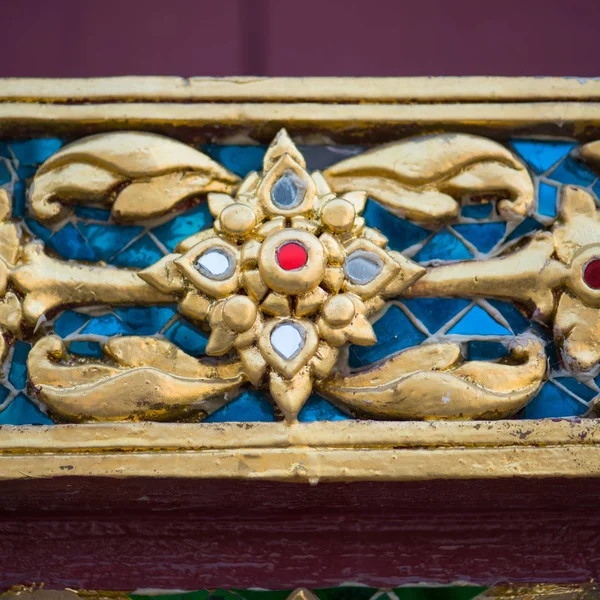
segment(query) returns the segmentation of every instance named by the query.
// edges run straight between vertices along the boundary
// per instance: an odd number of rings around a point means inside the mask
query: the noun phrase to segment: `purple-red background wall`
[[[0,76],[80,77],[136,74],[143,75],[269,75],[274,76],[331,75],[565,75],[588,76],[600,75],[600,0],[192,0],[0,0]]]

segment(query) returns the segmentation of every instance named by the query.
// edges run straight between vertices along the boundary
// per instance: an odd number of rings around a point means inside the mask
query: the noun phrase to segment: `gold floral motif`
[[[187,292],[206,299],[202,313],[207,316],[212,331],[206,353],[217,357],[236,350],[254,386],[267,381],[272,397],[287,420],[293,421],[311,392],[314,380],[326,377],[334,366],[339,347],[349,342],[362,345],[375,343],[376,339],[367,316],[382,306],[382,298],[398,294],[426,272],[423,268],[387,248],[387,240],[378,233],[371,233],[360,216],[366,200],[364,192],[336,196],[320,173],[308,174],[305,162],[286,132],[281,131],[265,154],[262,177],[253,172],[243,181],[235,197],[221,193],[209,194],[208,203],[215,220],[213,231],[195,243],[184,241],[179,248],[187,251],[163,261],[160,270],[153,266],[139,276],[160,290],[173,289],[173,265],[196,291]],[[364,284],[353,281],[344,268],[348,258],[361,252],[377,262],[379,273]],[[284,355],[273,341],[275,332],[283,326],[292,327],[298,332],[300,347],[293,356]],[[219,278],[205,272],[199,262],[209,252],[217,252],[232,264],[230,271]],[[278,254],[286,244],[298,244],[306,255],[306,262],[297,268],[285,269],[278,261]],[[281,193],[296,193],[289,206],[276,202],[277,185],[292,186]]]
[[[455,216],[462,197],[491,193],[502,197],[498,207],[505,219],[521,219],[533,207],[533,184],[525,167],[501,145],[472,135],[448,134],[411,139],[368,152],[321,172],[307,173],[305,160],[283,129],[265,153],[262,173],[250,173],[231,196],[237,178],[190,147],[159,136],[129,132],[94,136],[72,144],[49,159],[38,171],[31,194],[32,209],[39,218],[52,220],[61,216],[68,205],[77,201],[112,204],[114,218],[126,220],[164,213],[182,199],[208,191],[208,206],[215,220],[212,228],[198,232],[181,242],[174,251],[143,271],[59,260],[47,255],[41,242],[20,237],[6,222],[0,236],[0,254],[5,274],[2,326],[18,335],[21,327],[34,328],[47,312],[65,306],[178,303],[179,312],[211,332],[206,351],[211,358],[193,359],[168,343],[149,338],[110,339],[104,348],[105,360],[100,362],[69,356],[58,337],[41,337],[29,356],[29,374],[34,391],[58,419],[76,421],[201,419],[235,397],[243,383],[267,388],[285,421],[294,422],[313,388],[356,416],[384,419],[452,419],[501,418],[515,413],[535,394],[545,379],[546,361],[542,346],[534,339],[516,340],[507,359],[499,362],[465,362],[459,344],[426,344],[395,355],[364,371],[349,373],[336,365],[346,344],[371,345],[377,341],[369,318],[385,305],[385,299],[412,295],[504,297],[531,307],[539,321],[555,317],[556,334],[565,338],[564,350],[579,357],[570,367],[581,370],[590,342],[585,330],[558,318],[578,314],[578,309],[559,309],[570,297],[581,297],[588,309],[594,295],[578,288],[577,271],[588,229],[594,229],[596,216],[578,190],[568,191],[554,233],[539,234],[526,246],[497,259],[425,269],[389,247],[387,237],[367,225],[362,215],[367,195],[354,187],[361,184],[381,203],[413,220],[435,222]],[[284,264],[282,248],[294,245],[293,256]],[[556,313],[557,294],[565,290]]]

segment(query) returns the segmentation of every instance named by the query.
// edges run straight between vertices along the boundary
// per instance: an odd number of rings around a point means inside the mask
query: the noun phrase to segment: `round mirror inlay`
[[[304,245],[294,241],[283,243],[278,249],[276,255],[277,262],[281,268],[287,271],[297,270],[305,266],[308,260],[308,253]]]
[[[374,280],[381,272],[383,268],[383,262],[375,253],[361,250],[357,250],[348,256],[344,267],[347,276],[353,284],[366,284]]]
[[[195,261],[194,266],[201,274],[210,279],[217,280],[223,280],[229,278],[233,273],[235,269],[235,259],[231,253],[224,248],[211,248],[202,253]]]
[[[271,199],[274,205],[282,209],[291,209],[296,207],[303,201],[307,188],[306,183],[299,178],[292,170],[288,169],[283,174],[275,183],[271,190]]]
[[[595,290],[600,289],[600,258],[595,258],[586,264],[583,270],[583,279],[587,286]]]
[[[301,351],[304,346],[306,333],[303,327],[296,323],[288,322],[284,322],[273,329],[270,336],[271,345],[276,352],[283,358],[287,360],[292,359]]]

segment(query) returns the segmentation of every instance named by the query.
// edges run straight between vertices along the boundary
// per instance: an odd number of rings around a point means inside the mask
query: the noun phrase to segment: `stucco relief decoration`
[[[373,322],[389,300],[426,297],[510,300],[530,319],[552,329],[566,369],[576,376],[593,376],[600,362],[600,223],[594,199],[586,189],[564,186],[555,223],[492,258],[423,266],[389,246],[390,241],[363,216],[367,197],[406,220],[434,229],[455,221],[465,200],[494,197],[501,221],[520,223],[536,208],[535,187],[528,168],[508,148],[490,139],[464,134],[418,136],[371,149],[321,171],[308,172],[304,157],[283,129],[268,147],[261,170],[242,179],[205,154],[181,142],[151,133],[122,132],[94,135],[67,145],[41,164],[27,193],[30,215],[45,225],[65,219],[76,205],[109,207],[113,221],[126,225],[167,214],[183,202],[207,202],[214,222],[181,241],[172,252],[145,269],[124,268],[100,262],[59,259],[41,240],[12,221],[10,194],[0,195],[0,316],[2,356],[16,340],[35,341],[27,362],[30,391],[57,422],[141,420],[202,420],[251,387],[267,391],[280,418],[292,424],[314,391],[354,418],[394,420],[449,419],[495,419],[513,416],[534,397],[546,380],[548,359],[543,344],[532,331],[514,337],[506,357],[496,360],[468,360],[459,341],[432,341],[402,350],[361,370],[348,368],[348,345],[377,345]],[[194,357],[160,336],[112,336],[103,346],[103,357],[91,358],[74,354],[45,324],[58,310],[98,306],[160,306],[172,304],[189,321],[210,334],[204,357]],[[599,142],[582,147],[580,158],[592,165],[600,163]]]

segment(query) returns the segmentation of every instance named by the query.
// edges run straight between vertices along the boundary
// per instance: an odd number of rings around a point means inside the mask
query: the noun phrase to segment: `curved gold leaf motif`
[[[26,321],[34,326],[40,317],[52,309],[69,305],[81,306],[103,304],[125,305],[134,304],[142,305],[171,303],[175,298],[145,282],[138,276],[136,271],[111,267],[101,264],[91,265],[79,264],[75,262],[58,260],[45,254],[43,244],[37,241],[30,243],[24,247],[20,264],[9,273],[10,279],[20,293],[25,294],[23,305],[23,314]]]
[[[245,379],[241,363],[204,363],[187,355],[171,343],[151,338],[127,337],[110,340],[103,350],[111,362],[100,363],[77,361],[76,357],[69,356],[61,339],[56,336],[48,336],[40,340],[31,350],[28,360],[29,376],[36,395],[48,408],[51,414],[60,420],[77,422],[128,420],[150,420],[161,421],[185,418],[202,418],[234,398]]]
[[[541,387],[546,375],[546,359],[541,343],[535,339],[515,346],[506,362],[493,363],[476,361],[463,363],[459,344],[430,344],[406,350],[364,371],[348,375],[336,375],[318,384],[317,389],[323,395],[357,416],[386,419],[497,419],[512,415],[525,406]]]
[[[31,209],[36,217],[43,221],[53,221],[64,217],[67,212],[66,204],[94,202],[112,206],[113,218],[118,221],[138,220],[164,214],[186,198],[211,191],[229,192],[240,182],[238,177],[202,153],[183,143],[160,135],[140,132],[117,132],[90,136],[69,144],[51,157],[40,167],[34,179],[30,193]]]
[[[525,166],[505,147],[489,139],[467,134],[441,134],[411,138],[379,147],[336,164],[326,170],[324,176],[333,190],[339,193],[362,189],[390,210],[410,220],[432,225],[458,217],[460,198],[469,195],[501,195],[497,210],[506,219],[520,219],[533,210],[534,190],[533,181]]]

